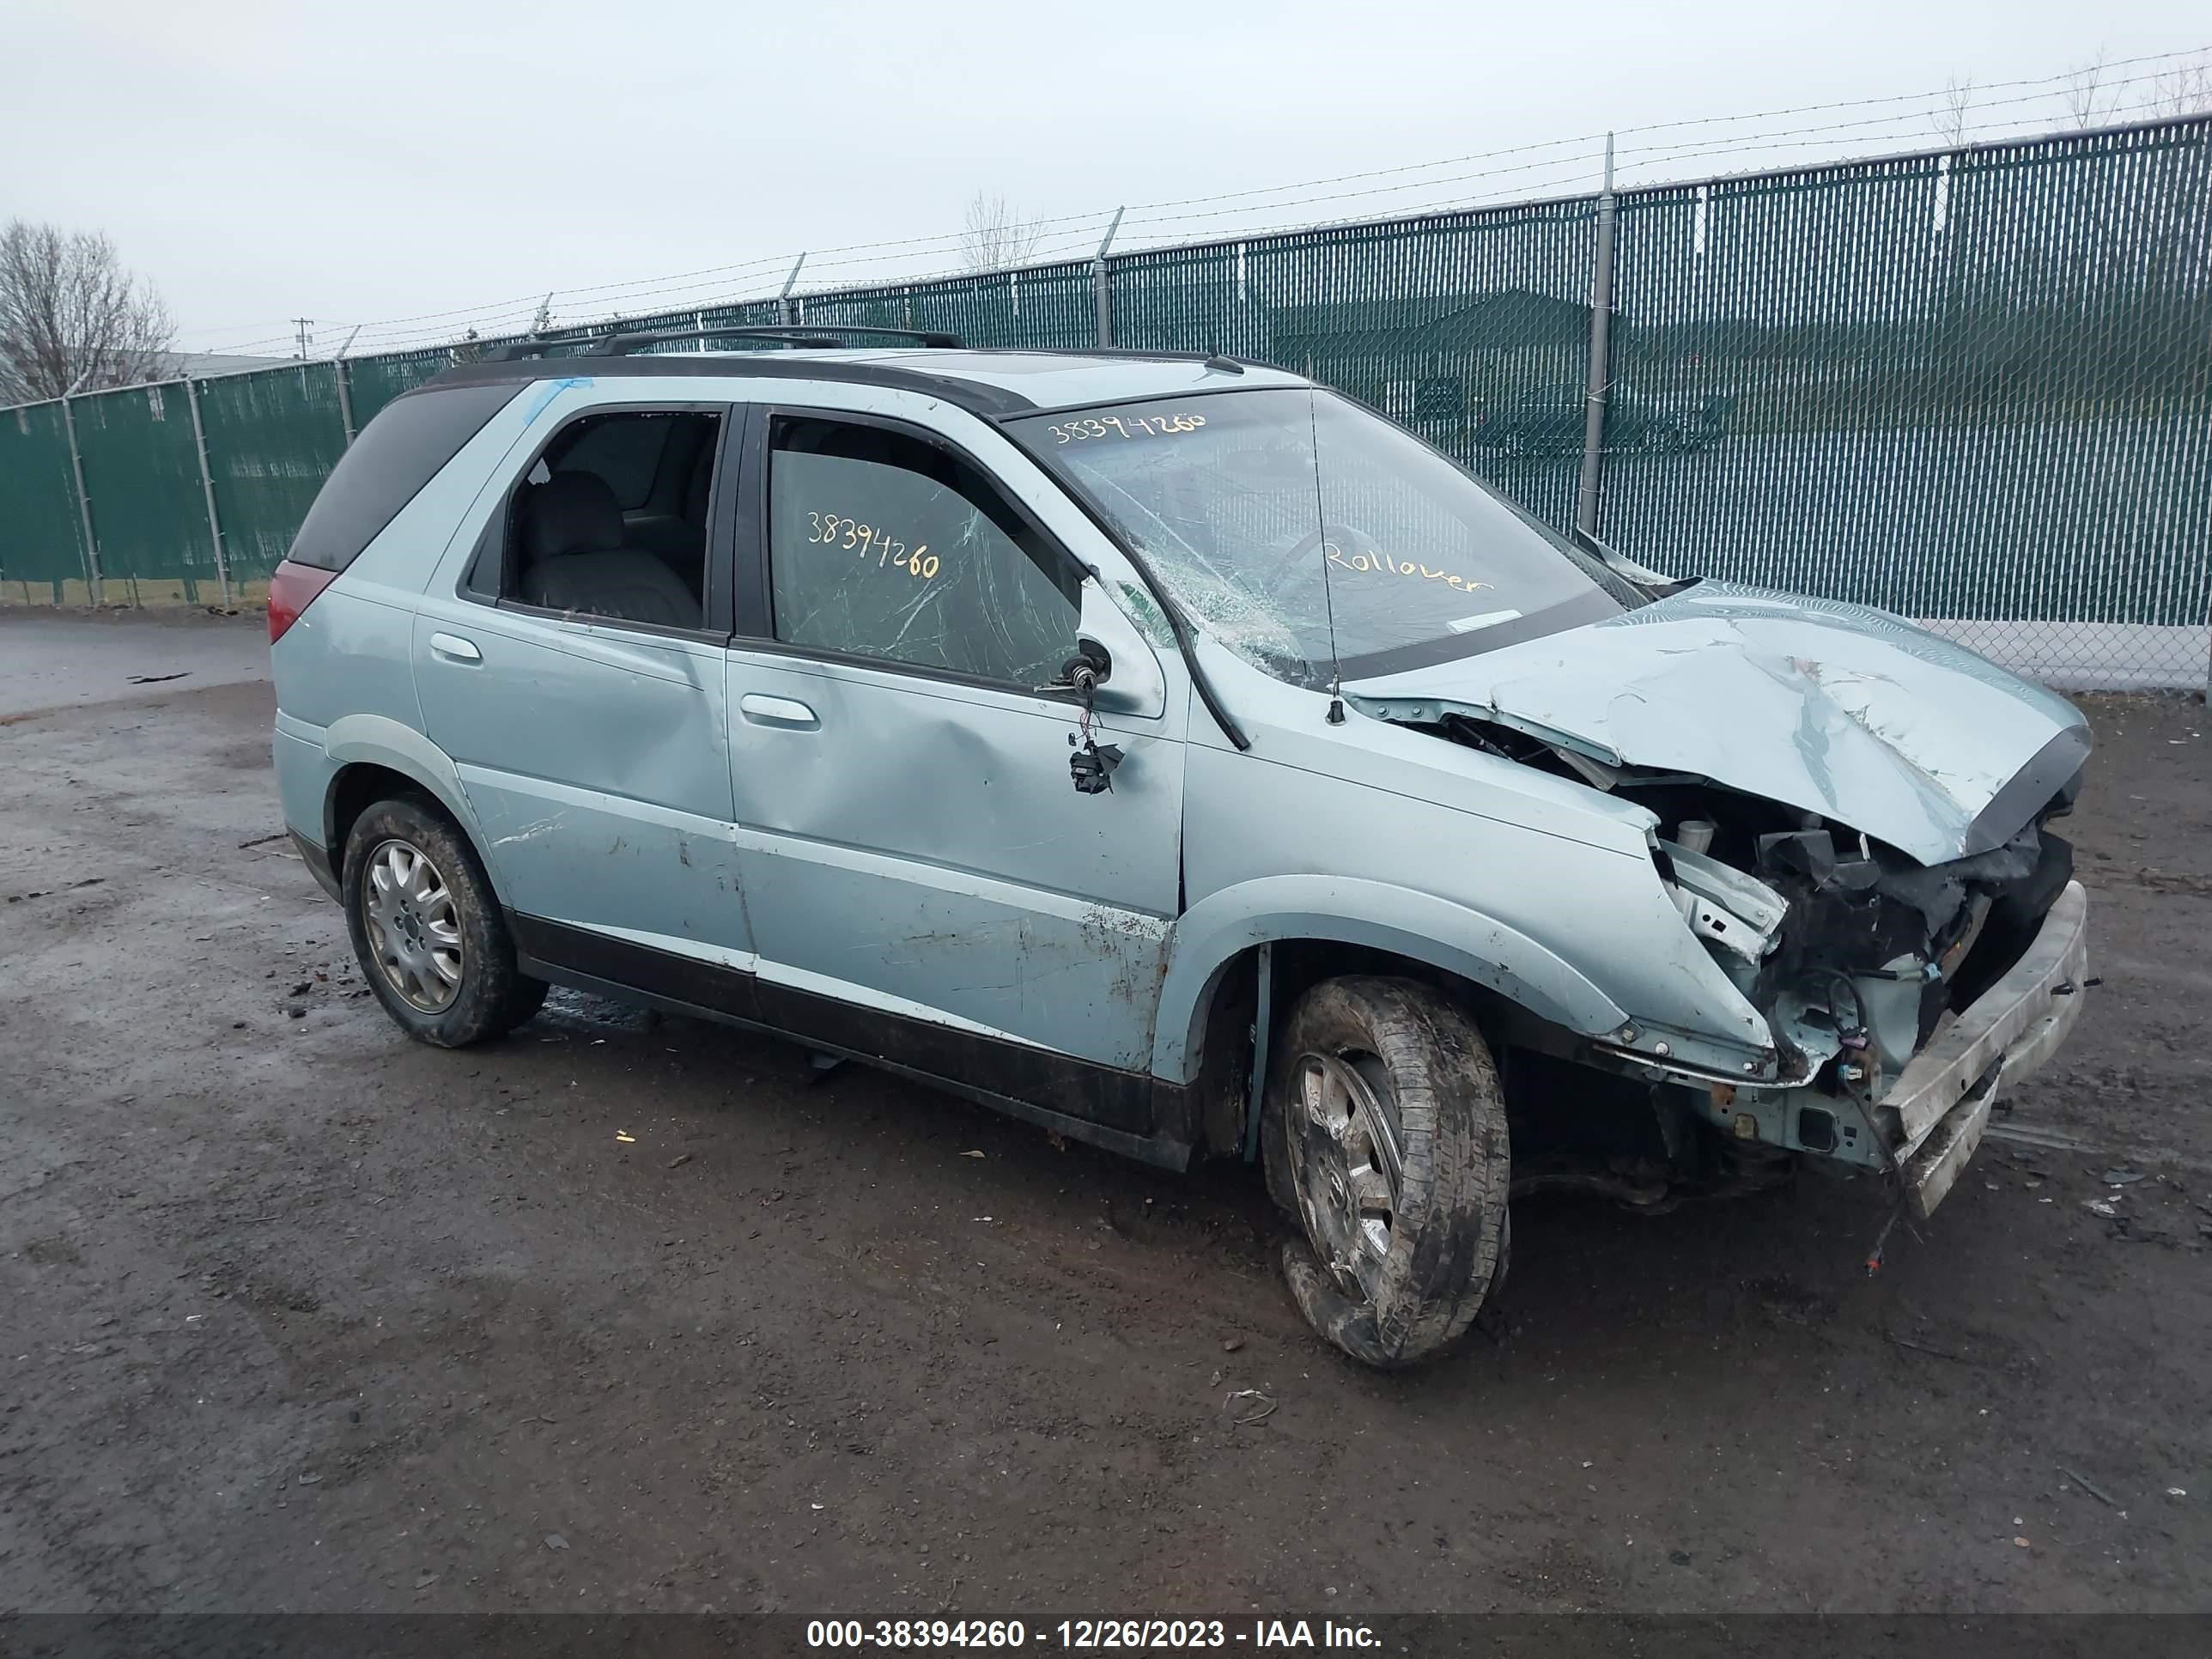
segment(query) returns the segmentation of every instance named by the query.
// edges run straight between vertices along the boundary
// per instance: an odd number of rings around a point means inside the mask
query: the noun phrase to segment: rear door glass
[[[294,562],[333,571],[344,570],[402,509],[523,386],[519,381],[495,385],[423,388],[402,396],[378,413],[358,435],[325,482],[301,524],[288,556]]]

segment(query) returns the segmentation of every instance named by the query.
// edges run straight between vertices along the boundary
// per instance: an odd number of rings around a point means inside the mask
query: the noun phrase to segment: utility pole
[[[315,319],[301,317],[292,319],[295,325],[297,346],[295,356],[305,362],[310,355],[313,339],[312,330]]]

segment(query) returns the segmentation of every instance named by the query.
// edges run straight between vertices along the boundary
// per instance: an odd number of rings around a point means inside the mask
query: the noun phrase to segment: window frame
[[[839,407],[777,402],[753,405],[739,485],[733,646],[808,660],[899,673],[930,681],[1060,701],[1073,701],[1073,691],[860,653],[783,641],[774,634],[770,490],[775,434],[780,422],[830,423],[875,428],[914,441],[968,468],[995,493],[1001,506],[1077,585],[1096,578],[1096,572],[1075,556],[1000,478],[996,471],[957,441],[924,424],[895,416]],[[1081,601],[1078,599],[1068,651],[1074,655],[1080,630]]]
[[[506,474],[498,501],[457,579],[456,597],[473,604],[526,617],[713,644],[727,643],[733,631],[732,552],[753,406],[716,400],[603,403],[570,411],[531,447],[523,461]],[[532,605],[507,595],[512,552],[510,532],[519,493],[538,465],[570,428],[582,422],[625,415],[708,415],[717,418],[703,556],[702,627],[680,628]],[[480,585],[488,573],[493,580],[489,589]]]

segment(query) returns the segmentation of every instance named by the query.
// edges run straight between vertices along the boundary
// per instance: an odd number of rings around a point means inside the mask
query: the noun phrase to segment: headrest
[[[523,505],[521,535],[526,558],[531,562],[574,554],[613,551],[623,547],[624,526],[620,508],[610,486],[596,474],[563,471],[531,490]]]

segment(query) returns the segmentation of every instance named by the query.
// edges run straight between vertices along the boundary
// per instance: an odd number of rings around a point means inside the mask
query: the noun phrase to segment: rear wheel
[[[547,985],[519,972],[512,940],[487,878],[466,840],[441,811],[416,798],[395,798],[377,802],[361,813],[348,835],[342,868],[342,892],[352,941],[367,982],[395,1022],[418,1041],[458,1048],[502,1033],[532,1018],[545,998]]]
[[[1408,980],[1350,976],[1325,982],[1305,994],[1282,1033],[1271,1073],[1263,1131],[1270,1191],[1299,1219],[1304,1237],[1285,1244],[1284,1266],[1292,1295],[1316,1331],[1355,1358],[1382,1368],[1406,1367],[1444,1352],[1465,1333],[1504,1273],[1510,1156],[1502,1091],[1487,1048],[1469,1018],[1435,988]]]

